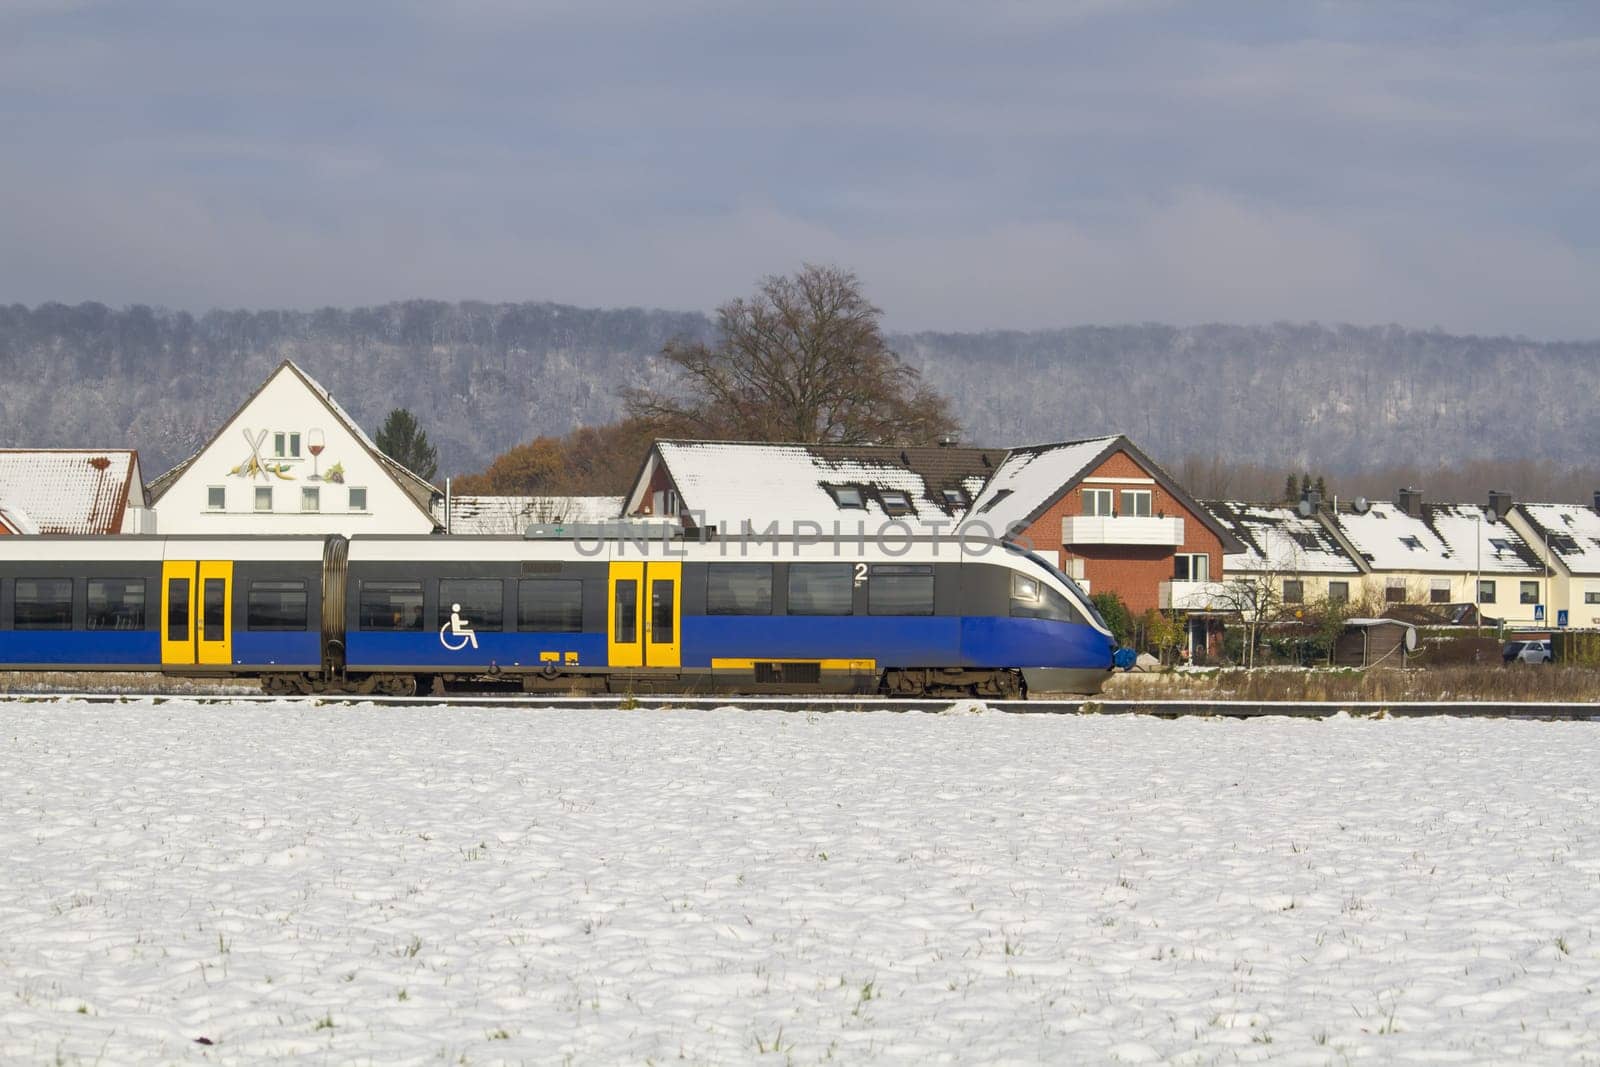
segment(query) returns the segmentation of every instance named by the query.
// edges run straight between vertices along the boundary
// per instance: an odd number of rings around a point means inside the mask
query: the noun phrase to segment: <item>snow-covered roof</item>
[[[1461,572],[1473,569],[1474,558],[1461,558],[1422,518],[1413,518],[1393,503],[1377,502],[1360,514],[1342,509],[1331,517],[1347,540],[1363,557],[1372,571]]]
[[[1520,503],[1516,507],[1531,523],[1552,552],[1572,574],[1600,575],[1600,515],[1592,508],[1576,504]]]
[[[454,534],[482,534],[519,535],[530,525],[538,523],[594,523],[617,519],[621,513],[623,498],[616,496],[506,496],[464,495],[452,497],[450,532]]]
[[[26,512],[20,508],[12,506],[4,501],[0,501],[0,525],[13,534],[26,535],[35,535],[40,532]]]
[[[758,530],[776,521],[784,532],[795,522],[844,523],[850,529],[863,520],[871,529],[893,519],[916,526],[939,522],[947,527],[965,514],[974,484],[999,463],[1003,452],[961,447],[907,447],[867,445],[821,445],[678,441],[659,441],[627,504],[629,514],[638,513],[648,501],[643,498],[657,456],[676,487],[684,510],[703,512],[706,525],[724,523],[735,531],[747,520]],[[859,507],[848,492],[852,487],[859,495]]]
[[[1521,574],[1542,571],[1541,562],[1531,547],[1502,519],[1492,523],[1485,518],[1486,507],[1473,504],[1430,504],[1423,507],[1424,518],[1451,551],[1454,569],[1478,571],[1489,574]]]
[[[997,532],[1023,524],[1078,478],[1119,438],[1113,435],[1077,441],[1020,448],[1010,451],[974,502],[969,514],[973,520],[982,520]]]
[[[139,473],[137,451],[125,450],[43,449],[0,449],[0,494],[10,512],[22,511],[37,533],[87,535],[120,533],[126,508],[144,506],[144,488]]]
[[[1245,552],[1225,555],[1224,573],[1284,573],[1357,574],[1362,569],[1315,516],[1302,516],[1293,504],[1261,504],[1233,501],[1206,501],[1203,506],[1220,522],[1229,528],[1247,548]]]

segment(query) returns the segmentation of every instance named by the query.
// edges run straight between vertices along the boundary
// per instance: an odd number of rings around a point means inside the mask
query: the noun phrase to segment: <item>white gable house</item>
[[[434,511],[442,497],[433,486],[380,452],[375,444],[321,386],[292,362],[286,361],[243,404],[200,451],[151,483],[150,489],[162,534],[429,534],[439,529]]]

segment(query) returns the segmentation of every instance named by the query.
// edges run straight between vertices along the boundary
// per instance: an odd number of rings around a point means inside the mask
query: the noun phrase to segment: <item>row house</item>
[[[1540,602],[1546,605],[1545,624],[1560,626],[1564,617],[1568,626],[1586,628],[1600,627],[1600,492],[1595,493],[1592,507],[1560,503],[1520,503],[1510,507],[1507,524],[1514,528],[1529,542],[1541,566],[1533,577],[1540,591]]]
[[[1365,502],[1325,505],[1314,495],[1297,505],[1209,501],[1207,507],[1252,546],[1249,552],[1227,558],[1225,582],[1215,587],[1176,588],[1165,606],[1198,611],[1237,599],[1237,590],[1229,590],[1228,581],[1272,588],[1275,602],[1287,607],[1326,600],[1364,605],[1377,612],[1403,605],[1428,605],[1443,614],[1471,618],[1475,613],[1523,627],[1536,624],[1549,595],[1540,549],[1525,535],[1509,495],[1494,492],[1488,504],[1426,504],[1417,490],[1400,490],[1394,502]],[[1447,611],[1449,607],[1472,606],[1476,611]]]

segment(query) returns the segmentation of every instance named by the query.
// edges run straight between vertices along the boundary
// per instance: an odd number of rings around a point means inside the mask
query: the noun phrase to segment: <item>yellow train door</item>
[[[232,665],[232,561],[168,561],[163,563],[161,606],[163,620],[162,643],[162,663],[169,666]]]
[[[176,666],[192,665],[196,663],[196,652],[194,631],[195,611],[194,589],[198,564],[193,561],[164,561],[162,575],[161,608],[163,623],[161,648],[163,665]]]
[[[611,562],[609,572],[608,632],[608,662],[613,667],[678,668],[681,663],[681,562],[630,562]]]
[[[195,626],[197,651],[196,660],[200,665],[232,665],[231,653],[233,592],[232,573],[233,565],[231,561],[200,561],[198,565],[198,597],[196,605],[197,616]]]
[[[649,612],[645,628],[645,665],[649,667],[665,667],[676,668],[680,666],[681,578],[682,566],[681,562],[651,562],[646,566]]]
[[[644,580],[645,563],[641,562],[612,562],[609,569],[608,627],[608,662],[611,667],[639,667],[643,665],[643,635],[640,617],[640,593]]]

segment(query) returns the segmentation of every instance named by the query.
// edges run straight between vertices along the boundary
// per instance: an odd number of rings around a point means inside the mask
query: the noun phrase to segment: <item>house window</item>
[[[1478,602],[1481,604],[1491,604],[1496,602],[1496,583],[1492,580],[1478,580]]]
[[[1194,554],[1177,554],[1174,558],[1174,579],[1180,581],[1203,582],[1209,579],[1209,555],[1202,553]]]
[[[301,508],[302,512],[313,513],[320,511],[320,487],[308,487],[302,487],[302,495]]]
[[[272,494],[272,489],[269,485],[255,488],[254,499],[254,507],[257,512],[269,512],[273,509]]]
[[[1600,591],[1594,590],[1586,590],[1584,596],[1584,603],[1587,605],[1595,605],[1600,604]]]
[[[367,508],[367,489],[363,487],[350,487],[349,492],[349,510],[353,512],[365,512]]]
[[[1285,579],[1283,583],[1283,599],[1285,603],[1299,604],[1304,602],[1304,585],[1302,580],[1296,579]]]
[[[885,512],[891,516],[896,516],[910,513],[912,509],[910,499],[905,492],[898,490],[880,490],[879,497]]]
[[[669,488],[664,493],[662,516],[663,515],[668,517],[677,516],[679,512],[679,498],[676,489]]]
[[[276,432],[274,436],[274,455],[279,458],[299,458],[301,454],[301,434],[297,432]]]
[[[1121,490],[1121,501],[1120,514],[1129,517],[1150,517],[1152,513],[1152,492],[1148,490],[1126,490]]]
[[[1526,605],[1539,603],[1538,592],[1538,583],[1534,581],[1524,581],[1520,583],[1519,603]]]
[[[1390,577],[1386,579],[1385,596],[1385,601],[1389,603],[1406,603],[1407,593],[1405,578],[1400,577]]]
[[[224,486],[210,486],[207,490],[207,506],[209,510],[218,511],[225,510],[226,496],[226,490]]]
[[[274,434],[274,452],[275,456],[281,458],[286,456],[286,433],[280,432]]]
[[[1430,586],[1430,603],[1451,603],[1451,596],[1450,579],[1432,579]]]
[[[827,490],[833,497],[837,506],[843,509],[865,509],[866,505],[860,487],[853,485],[842,485],[838,486],[826,486]]]
[[[1083,515],[1088,516],[1103,516],[1110,517],[1113,513],[1113,492],[1109,489],[1084,489],[1083,494]]]
[[[1329,603],[1349,603],[1349,585],[1347,581],[1329,581],[1328,586],[1328,592],[1327,599]]]

